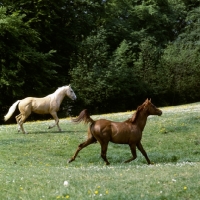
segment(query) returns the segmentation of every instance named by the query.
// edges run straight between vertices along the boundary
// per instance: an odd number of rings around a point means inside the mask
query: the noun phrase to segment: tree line
[[[1,119],[8,109],[16,100],[31,96],[42,97],[54,92],[60,86],[71,84],[78,98],[76,102],[64,101],[61,109],[65,117],[70,107],[75,115],[84,108],[88,108],[93,114],[99,113],[125,111],[134,109],[147,98],[152,98],[157,106],[174,105],[199,101],[200,97],[200,66],[200,1],[186,0],[94,0],[29,0],[0,0],[0,93]]]

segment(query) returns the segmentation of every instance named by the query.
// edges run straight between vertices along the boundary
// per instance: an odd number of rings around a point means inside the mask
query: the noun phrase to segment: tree
[[[104,26],[108,33],[108,42],[111,47],[117,48],[120,43],[125,39],[130,41],[133,43],[138,43],[138,46],[135,46],[135,54],[139,50],[138,48],[140,43],[147,37],[155,38],[157,45],[161,46],[164,48],[167,43],[174,40],[180,32],[184,26],[184,24],[182,21],[186,16],[184,4],[180,2],[176,1],[171,1],[165,0],[161,1],[155,0],[148,1],[126,0],[124,1],[112,0],[106,3],[105,10],[107,14],[106,21]]]
[[[98,112],[116,111],[133,109],[147,97],[156,98],[162,104],[192,101],[198,98],[198,93],[194,94],[195,87],[199,85],[198,78],[199,72],[198,68],[199,52],[199,1],[187,0],[149,0],[145,1],[131,0],[111,0],[107,1],[97,0],[93,1],[87,0],[62,0],[58,1],[40,0],[20,0],[16,1],[10,0],[2,0],[1,4],[7,8],[2,19],[0,48],[1,54],[1,79],[2,88],[6,94],[2,99],[8,97],[12,98],[29,95],[30,91],[38,96],[49,86],[49,88],[71,83],[78,97],[77,109],[87,106]],[[24,79],[19,81],[13,78],[23,74]],[[17,87],[19,91],[15,95],[13,87]],[[6,26],[3,21],[9,21]],[[188,85],[186,78],[191,81]],[[39,69],[42,73],[38,74]]]
[[[94,1],[84,0],[73,0],[75,1],[67,0],[50,0],[41,0],[43,1],[35,0],[28,1],[26,0],[21,0],[15,1],[9,0],[3,1],[3,4],[8,7],[8,13],[11,14],[15,12],[19,13],[20,15],[24,15],[23,21],[26,23],[39,34],[42,42],[38,46],[38,51],[45,53],[52,49],[57,51],[54,54],[53,61],[59,65],[60,67],[56,69],[56,70],[59,75],[58,85],[63,84],[67,84],[71,81],[69,79],[68,72],[70,67],[69,64],[71,55],[76,51],[79,42],[80,42],[90,34],[95,28],[101,24],[101,15],[103,15],[103,2],[99,0]]]
[[[80,99],[82,99],[84,105],[93,107],[93,109],[99,110],[99,107],[105,107],[103,103],[107,97],[107,87],[109,87],[106,82],[105,75],[108,63],[108,50],[109,46],[105,43],[105,34],[104,30],[100,30],[97,35],[92,35],[87,37],[80,45],[78,50],[76,54],[74,54],[71,60],[71,69],[70,73],[73,85],[74,85]]]
[[[115,111],[120,109],[125,110],[129,108],[135,108],[135,103],[138,102],[136,96],[137,94],[141,94],[139,88],[138,82],[140,82],[136,78],[136,74],[133,67],[134,57],[135,57],[132,51],[133,46],[131,42],[124,40],[112,55],[109,54],[109,47],[106,43],[106,34],[105,30],[100,30],[97,35],[92,35],[87,38],[81,45],[77,54],[72,59],[72,69],[70,73],[73,81],[73,85],[74,85],[79,96],[83,101],[78,103],[83,107],[88,107],[95,112]]]
[[[200,98],[200,93],[196,91],[200,86],[200,79],[199,81],[200,73],[199,63],[200,57],[200,35],[199,37],[200,25],[199,21],[200,13],[200,7],[198,7],[188,13],[186,20],[187,25],[184,32],[180,34],[176,41],[168,45],[164,52],[164,54],[161,59],[162,71],[163,76],[166,77],[164,82],[166,83],[165,92],[169,94],[168,99],[172,104],[176,104],[190,102],[194,101]]]
[[[37,47],[40,42],[39,34],[35,30],[31,29],[29,25],[23,22],[24,15],[19,15],[18,13],[14,13],[10,15],[6,15],[7,9],[1,6],[0,11],[0,66],[0,87],[1,91],[0,104],[2,106],[9,105],[17,99],[31,95],[44,95],[47,91],[51,91],[51,87],[55,81],[51,79],[57,79],[56,71],[55,70],[57,66],[55,63],[51,62],[53,51],[48,52],[44,53],[37,51]]]
[[[160,70],[158,66],[163,50],[161,46],[158,46],[155,38],[147,37],[149,38],[146,38],[140,43],[139,48],[140,50],[139,57],[134,64],[135,71],[137,72],[137,77],[140,81],[140,87],[143,88],[143,94],[152,98],[154,97],[160,102],[159,95],[162,91],[162,89],[158,83],[160,78],[159,74]]]

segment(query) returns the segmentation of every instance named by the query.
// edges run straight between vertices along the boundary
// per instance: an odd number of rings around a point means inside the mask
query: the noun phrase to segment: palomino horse
[[[60,132],[62,130],[61,129],[59,125],[59,119],[57,116],[57,112],[65,96],[67,96],[73,100],[75,100],[76,96],[70,85],[68,86],[64,86],[59,88],[53,93],[47,96],[42,98],[28,97],[24,99],[16,101],[10,108],[8,112],[4,117],[5,121],[9,119],[11,117],[15,110],[18,104],[18,106],[20,113],[20,114],[15,117],[18,125],[19,125],[18,132],[21,129],[24,134],[26,133],[23,127],[23,124],[28,117],[32,112],[39,114],[51,114],[52,116],[55,120],[55,124],[54,124],[48,127],[52,128],[57,125],[57,126]]]
[[[138,148],[146,159],[148,164],[152,164],[151,163],[141,143],[142,135],[143,130],[146,124],[147,118],[150,115],[158,115],[158,116],[162,115],[162,111],[154,106],[151,102],[152,101],[147,99],[142,105],[138,107],[136,111],[131,118],[123,122],[115,122],[104,119],[100,119],[95,122],[89,115],[87,110],[83,110],[76,119],[71,120],[78,123],[82,121],[86,123],[90,123],[88,130],[88,136],[87,140],[79,145],[74,155],[68,162],[74,161],[80,150],[89,145],[98,141],[101,146],[101,156],[108,166],[110,164],[107,159],[106,154],[109,141],[120,144],[128,144],[131,150],[132,156],[129,160],[125,161],[125,163],[129,162],[137,158],[136,151],[136,147]]]

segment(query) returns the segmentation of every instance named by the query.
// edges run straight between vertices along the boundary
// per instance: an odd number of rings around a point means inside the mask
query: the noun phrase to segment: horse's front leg
[[[133,157],[128,160],[125,161],[125,163],[127,163],[131,161],[136,159],[137,157],[136,150],[136,146],[134,142],[133,144],[129,144],[131,151]]]
[[[105,143],[101,143],[101,156],[106,163],[106,165],[109,165],[110,164],[108,160],[107,161],[107,156],[106,155],[108,146],[108,142],[103,142]]]
[[[151,162],[147,155],[147,154],[142,145],[140,141],[137,145],[137,147],[141,152],[146,159],[146,160],[148,164],[151,164]]]
[[[53,113],[50,113],[54,119],[55,120],[55,124],[51,125],[48,127],[49,129],[55,127],[57,125],[59,131],[62,131],[59,125],[59,119],[56,112],[51,112]]]

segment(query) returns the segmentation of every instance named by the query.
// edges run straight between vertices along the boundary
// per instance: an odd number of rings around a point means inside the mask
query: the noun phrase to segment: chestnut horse
[[[76,96],[70,85],[66,86],[63,86],[59,88],[53,93],[47,96],[42,98],[28,97],[24,99],[16,101],[10,108],[8,112],[4,117],[5,121],[9,119],[12,115],[16,109],[17,104],[20,112],[20,114],[15,117],[18,125],[18,132],[21,129],[24,134],[26,133],[23,127],[23,124],[28,117],[32,112],[39,114],[51,114],[55,121],[55,124],[54,124],[48,127],[52,128],[57,125],[57,126],[60,132],[62,130],[61,129],[59,125],[59,119],[57,116],[57,112],[65,96],[67,96],[73,100],[75,100]]]
[[[147,118],[150,115],[158,115],[158,116],[162,115],[162,111],[154,106],[151,102],[152,101],[147,99],[142,105],[138,107],[136,111],[131,118],[123,122],[115,122],[104,119],[100,119],[95,121],[90,117],[87,110],[83,110],[76,119],[71,120],[78,123],[82,121],[86,123],[90,123],[88,130],[88,136],[87,140],[79,145],[74,155],[68,162],[74,161],[80,150],[89,145],[98,141],[101,146],[101,156],[108,166],[110,164],[107,159],[106,154],[109,141],[119,144],[128,144],[131,150],[132,156],[129,160],[125,161],[125,163],[129,162],[137,158],[136,151],[136,147],[138,148],[146,159],[147,163],[151,165],[151,163],[141,143],[142,135],[143,130],[146,124]]]

